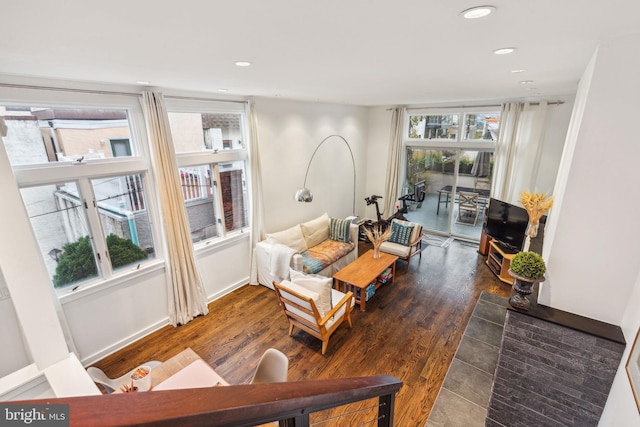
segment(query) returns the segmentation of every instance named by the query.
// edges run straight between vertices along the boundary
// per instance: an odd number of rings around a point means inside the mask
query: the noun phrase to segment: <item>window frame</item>
[[[462,129],[469,113],[470,114],[500,113],[500,106],[480,107],[468,106],[470,107],[451,108],[447,107],[419,108],[415,108],[407,109],[406,119],[404,124],[403,141],[404,148],[408,147],[431,148],[444,147],[454,149],[460,149],[486,151],[494,151],[496,146],[496,141],[481,140],[475,139],[466,139],[462,138]],[[459,114],[458,132],[455,139],[437,138],[409,138],[410,121],[412,116],[429,115],[450,115],[453,114]]]
[[[68,298],[73,292],[74,297],[89,290],[95,292],[116,283],[120,283],[128,277],[141,275],[159,269],[164,263],[162,236],[158,228],[159,225],[154,177],[151,165],[149,146],[146,133],[143,114],[138,95],[94,93],[24,88],[3,88],[0,92],[0,104],[9,107],[29,107],[95,109],[113,109],[127,112],[131,156],[99,159],[86,159],[81,163],[64,161],[34,164],[16,165],[12,167],[18,189],[57,184],[67,182],[75,182],[78,188],[81,204],[85,204],[85,216],[93,244],[94,256],[98,270],[98,276],[56,289],[51,283],[54,291],[61,300]],[[141,174],[146,198],[145,208],[148,216],[154,248],[154,257],[139,263],[114,269],[107,254],[106,235],[99,218],[99,207],[91,202],[95,199],[92,180],[120,176],[135,175]],[[34,232],[34,243],[39,245]]]
[[[230,101],[198,100],[166,97],[165,102],[167,113],[218,114],[238,114],[240,118],[240,127],[243,148],[229,149],[210,149],[204,148],[199,151],[176,152],[177,174],[180,168],[195,167],[209,165],[216,184],[213,185],[216,232],[217,236],[197,241],[192,243],[195,251],[199,252],[215,243],[246,234],[250,227],[251,217],[247,216],[247,225],[238,229],[227,231],[225,225],[223,209],[223,201],[220,183],[220,164],[239,161],[244,162],[245,177],[248,182],[250,173],[248,148],[249,128],[248,115],[245,102]],[[249,206],[250,200],[249,182],[245,185],[246,195],[245,201]]]

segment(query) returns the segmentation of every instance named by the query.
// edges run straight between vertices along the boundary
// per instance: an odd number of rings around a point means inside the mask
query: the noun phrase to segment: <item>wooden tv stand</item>
[[[512,286],[514,282],[514,278],[508,273],[511,261],[516,254],[503,250],[498,242],[494,241],[489,241],[489,248],[486,263],[495,275],[502,281]]]

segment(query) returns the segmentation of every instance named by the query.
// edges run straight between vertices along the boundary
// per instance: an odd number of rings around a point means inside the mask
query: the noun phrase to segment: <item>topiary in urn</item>
[[[528,310],[530,306],[530,302],[526,296],[532,292],[532,288],[535,283],[544,281],[544,275],[546,271],[546,264],[540,255],[534,252],[520,252],[515,255],[510,264],[509,274],[515,278],[514,288],[517,293],[509,299],[509,303],[514,307],[524,310]]]

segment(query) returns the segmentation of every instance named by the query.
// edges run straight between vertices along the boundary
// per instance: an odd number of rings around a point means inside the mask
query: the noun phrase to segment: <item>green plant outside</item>
[[[540,255],[534,252],[520,252],[515,255],[510,264],[510,268],[513,273],[519,276],[530,279],[539,279],[543,278],[546,271],[546,266],[544,261]]]
[[[109,254],[113,268],[116,268],[127,265],[136,261],[147,258],[147,253],[132,242],[131,240],[122,238],[114,234],[110,234],[106,240]]]
[[[407,183],[412,187],[416,182],[425,181],[427,187],[431,180],[429,166],[431,163],[432,159],[427,157],[424,150],[414,150],[408,149],[407,176]]]
[[[65,244],[56,269],[56,273],[53,277],[53,281],[54,287],[60,287],[72,283],[97,275],[97,268],[89,236],[85,236],[80,238],[75,242]],[[112,267],[115,268],[123,266],[145,258],[148,256],[146,252],[137,246],[130,240],[122,238],[114,234],[110,234],[106,240]]]

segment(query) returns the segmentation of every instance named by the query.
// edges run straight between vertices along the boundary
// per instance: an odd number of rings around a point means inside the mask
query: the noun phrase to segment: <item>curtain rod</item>
[[[436,107],[432,106],[428,107],[415,107],[407,108],[407,111],[413,110],[434,109],[449,109],[472,108],[488,108],[492,107],[494,108],[498,108],[502,107],[502,104],[497,104],[493,105],[472,105],[450,106],[442,106]],[[547,105],[560,105],[564,104],[564,101],[555,101],[551,102],[548,102]],[[530,102],[529,105],[540,105],[540,102]]]
[[[81,93],[90,94],[128,96],[138,97],[142,94],[139,92],[125,92],[119,91],[97,90],[89,89],[69,88],[49,86],[30,85],[18,84],[0,83],[0,87],[23,89],[42,90]],[[211,98],[170,95],[164,95],[165,98],[185,100],[204,101],[210,101],[225,102],[246,104],[248,101],[228,100]]]

